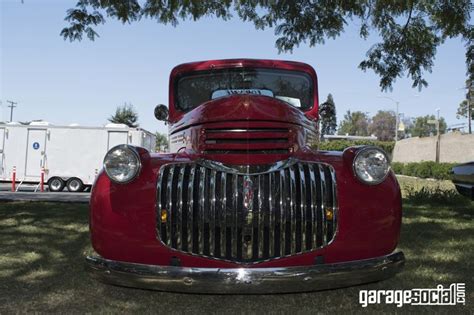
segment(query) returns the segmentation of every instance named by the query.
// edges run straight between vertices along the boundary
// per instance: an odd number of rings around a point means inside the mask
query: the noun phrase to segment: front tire
[[[71,178],[67,181],[66,185],[69,192],[80,192],[84,189],[84,185],[82,181],[78,178]]]
[[[54,177],[50,179],[49,179],[48,183],[49,191],[52,192],[60,192],[64,189],[65,185],[65,184],[64,180],[59,177]]]

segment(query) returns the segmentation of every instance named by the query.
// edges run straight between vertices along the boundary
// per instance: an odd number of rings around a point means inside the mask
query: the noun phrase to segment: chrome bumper
[[[174,292],[223,294],[256,294],[302,292],[344,287],[387,279],[401,270],[405,260],[403,252],[399,251],[385,256],[362,260],[331,264],[325,264],[309,266],[269,268],[240,268],[230,269],[208,268],[197,268],[147,265],[108,260],[97,256],[87,256],[86,261],[86,266],[94,278],[107,283],[123,286]]]

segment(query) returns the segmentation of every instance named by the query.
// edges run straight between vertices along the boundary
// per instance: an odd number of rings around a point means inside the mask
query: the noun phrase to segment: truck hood
[[[283,101],[271,97],[251,95],[233,95],[212,100],[202,104],[184,115],[179,121],[171,125],[171,133],[196,125],[210,123],[232,121],[267,121],[282,122],[304,126],[311,126],[311,121],[305,116],[303,112]]]

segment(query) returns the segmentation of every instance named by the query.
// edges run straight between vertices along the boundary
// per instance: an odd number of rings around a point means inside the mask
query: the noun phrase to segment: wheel
[[[65,186],[65,184],[64,180],[58,177],[54,177],[50,179],[49,179],[48,183],[49,191],[54,192],[59,192],[63,190]]]
[[[67,181],[66,186],[69,192],[80,192],[84,189],[84,185],[82,181],[78,178],[71,178]]]

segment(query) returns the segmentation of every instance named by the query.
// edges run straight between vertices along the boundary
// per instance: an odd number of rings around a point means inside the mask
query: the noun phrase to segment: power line
[[[8,104],[9,103],[11,104],[6,107],[10,107],[10,122],[14,121],[13,120],[13,109],[18,106],[15,105],[19,103],[7,100]]]

